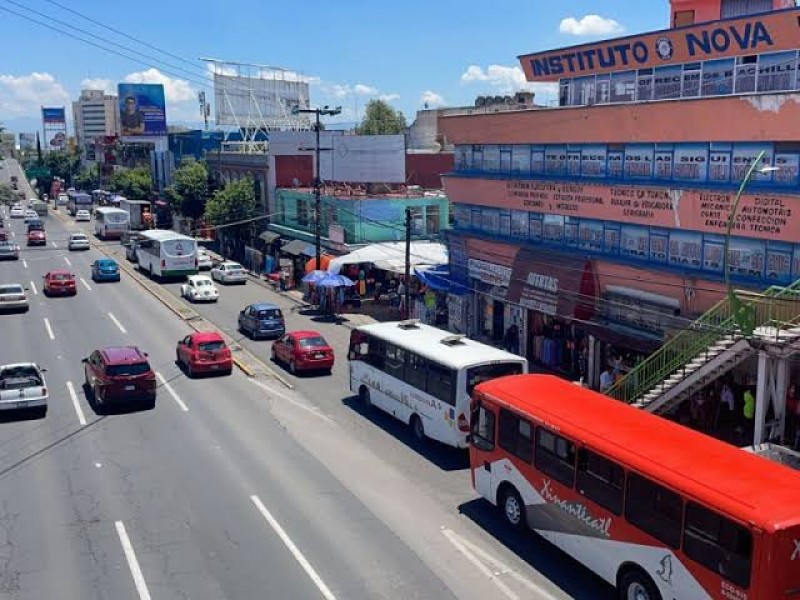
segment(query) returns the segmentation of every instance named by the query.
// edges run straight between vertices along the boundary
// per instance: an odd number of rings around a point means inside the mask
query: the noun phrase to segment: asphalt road
[[[31,309],[27,314],[0,315],[0,363],[33,360],[46,367],[51,404],[46,419],[32,420],[23,415],[0,415],[0,436],[0,599],[16,598],[232,598],[571,598],[600,599],[613,597],[608,587],[546,542],[505,529],[497,514],[472,492],[465,456],[431,444],[416,446],[403,427],[379,414],[363,415],[350,398],[347,382],[346,345],[349,331],[345,326],[314,322],[290,300],[256,284],[223,288],[219,304],[193,308],[234,337],[238,310],[251,301],[270,300],[284,307],[289,328],[318,328],[336,348],[338,360],[332,376],[294,377],[271,365],[296,386],[291,391],[270,376],[251,379],[236,370],[231,377],[188,380],[174,363],[174,346],[191,328],[125,273],[120,283],[93,284],[88,265],[103,254],[118,254],[120,246],[100,244],[86,253],[66,252],[67,234],[79,227],[52,214],[47,220],[48,248],[24,249],[24,225],[20,219],[11,225],[23,250],[21,261],[0,263],[0,281],[28,284]],[[99,415],[83,395],[81,358],[95,348],[115,344],[138,344],[163,379],[156,408]],[[43,298],[40,282],[46,270],[67,267],[80,278],[76,298]],[[240,342],[268,363],[270,342]],[[14,164],[6,160],[0,179],[6,179]],[[163,288],[177,295],[176,283]]]

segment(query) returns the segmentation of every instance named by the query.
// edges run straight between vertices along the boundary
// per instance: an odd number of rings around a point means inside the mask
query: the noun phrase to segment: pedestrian
[[[791,382],[787,389],[785,407],[785,439],[790,441],[793,444],[795,440],[797,431],[797,415],[798,401],[796,393],[796,387],[795,383]]]
[[[724,425],[730,424],[735,411],[735,404],[734,395],[730,385],[726,380],[722,386],[720,394],[721,407],[721,420]]]
[[[744,418],[744,426],[745,430],[744,433],[747,439],[751,439],[755,432],[754,431],[755,404],[756,400],[751,387],[747,387],[743,395],[744,403],[742,414]]]
[[[519,339],[519,331],[517,325],[512,323],[507,329],[504,338],[504,346],[505,350],[516,355],[518,353]]]
[[[406,306],[405,303],[405,298],[406,286],[405,282],[401,279],[397,288],[397,293],[399,297],[398,306],[400,314],[404,314]]]
[[[614,379],[611,367],[607,366],[600,376],[600,392],[605,393],[612,387],[614,383]]]

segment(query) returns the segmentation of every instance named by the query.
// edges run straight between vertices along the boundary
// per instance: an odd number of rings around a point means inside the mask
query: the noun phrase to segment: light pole
[[[315,120],[316,143],[315,148],[315,170],[314,185],[315,207],[315,252],[316,260],[315,264],[316,270],[321,270],[321,201],[320,156],[322,149],[320,146],[320,129],[321,131],[320,118],[322,115],[331,116],[337,115],[341,113],[341,105],[331,109],[328,105],[311,109],[303,109],[296,105],[292,109],[292,114],[315,114]],[[306,148],[300,148],[300,150],[310,150]],[[329,147],[323,150],[330,150]]]
[[[756,172],[765,173],[781,170],[777,167],[768,165],[758,168],[766,153],[762,150],[756,157],[750,166],[738,190],[732,207],[729,214],[723,252],[723,268],[727,290],[727,294],[733,310],[734,320],[741,331],[747,335],[751,335],[755,328],[754,307],[742,304],[731,285],[729,271],[729,252],[730,238],[739,204],[744,191]]]

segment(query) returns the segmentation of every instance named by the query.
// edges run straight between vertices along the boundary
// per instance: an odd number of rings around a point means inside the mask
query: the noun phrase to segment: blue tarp
[[[457,295],[463,295],[469,293],[471,289],[469,281],[464,278],[450,274],[449,265],[444,264],[436,266],[425,270],[415,269],[415,274],[419,280],[432,289],[440,291],[445,291]]]

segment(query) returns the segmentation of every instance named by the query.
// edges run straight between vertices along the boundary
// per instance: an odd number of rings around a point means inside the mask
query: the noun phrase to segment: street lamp
[[[315,114],[315,120],[316,144],[314,149],[315,153],[315,171],[314,184],[315,206],[315,242],[316,270],[321,270],[321,200],[320,193],[321,189],[320,170],[320,154],[323,149],[320,146],[320,118],[322,115],[331,116],[337,115],[341,113],[341,105],[333,108],[327,105],[321,107],[304,109],[297,105],[294,105],[291,111],[293,115],[302,114]],[[302,148],[299,150],[312,150],[308,148]],[[329,147],[323,150],[331,150]]]
[[[761,167],[759,165],[767,152],[762,150],[750,166],[739,188],[729,215],[724,246],[723,267],[726,285],[728,290],[727,294],[733,310],[734,321],[741,331],[747,335],[751,335],[755,328],[755,307],[745,305],[740,301],[731,284],[728,266],[730,238],[739,204],[744,191],[756,172],[764,174],[780,170],[778,167],[766,165]]]

